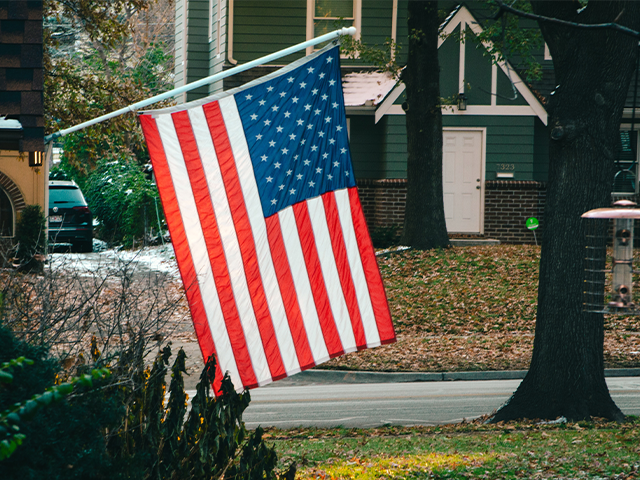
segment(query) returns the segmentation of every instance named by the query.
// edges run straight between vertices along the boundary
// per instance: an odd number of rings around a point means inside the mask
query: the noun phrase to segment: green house
[[[452,11],[442,25],[439,52],[441,97],[453,100],[443,108],[443,178],[445,213],[449,233],[489,237],[512,243],[534,242],[533,233],[524,226],[528,217],[543,218],[548,167],[548,138],[545,100],[554,90],[552,58],[541,49],[538,57],[544,77],[533,85],[526,82],[508,61],[492,62],[484,45],[476,39],[482,28],[469,7],[452,3]],[[382,45],[391,39],[402,47],[407,39],[407,0],[176,0],[176,87],[302,42],[344,25],[357,27],[356,37],[369,45]],[[352,157],[364,210],[371,231],[402,226],[406,191],[406,133],[404,113],[404,85],[358,60],[342,59],[343,83]],[[617,178],[616,190],[628,195],[636,192],[637,133],[634,129],[634,97],[630,91],[625,123],[621,127],[620,174]],[[311,52],[311,48],[303,52],[228,78],[221,82],[182,95],[179,101],[189,101],[248,82]],[[397,61],[401,64],[405,61],[402,48]]]

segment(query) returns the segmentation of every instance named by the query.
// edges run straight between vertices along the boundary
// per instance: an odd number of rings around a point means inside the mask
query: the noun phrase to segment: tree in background
[[[549,176],[545,214],[545,233],[542,245],[537,315],[533,355],[529,372],[508,403],[498,411],[493,421],[527,418],[555,418],[561,416],[574,420],[602,417],[622,421],[625,417],[611,398],[605,382],[603,354],[604,326],[603,314],[582,312],[583,284],[583,260],[586,240],[583,213],[591,209],[610,205],[614,165],[624,104],[637,61],[639,39],[612,29],[587,29],[539,20],[540,28],[553,58],[557,89],[548,102],[550,144],[549,157]],[[613,1],[565,2],[531,1],[534,14],[581,24],[615,23],[640,31],[640,2]]]
[[[91,0],[45,0],[45,107],[46,133],[52,133],[127,106],[172,88],[174,17],[174,0],[117,0],[106,2]],[[104,239],[110,241],[132,240],[141,237],[150,223],[157,227],[155,204],[157,193],[145,171],[148,161],[148,152],[135,114],[130,113],[61,138],[63,153],[60,168],[68,178],[75,180],[85,193],[89,204],[104,228],[96,230],[109,233]],[[100,181],[89,179],[98,165],[107,165],[111,162],[127,165],[128,183],[135,177],[137,187],[144,187],[134,195],[124,193],[132,187],[121,189],[122,182],[100,184],[102,188],[98,196],[91,187]],[[148,212],[147,221],[139,222],[137,216],[142,212]],[[114,217],[120,217],[116,230],[112,229]],[[104,203],[105,197],[118,200],[108,205]],[[53,174],[61,177],[59,170]]]
[[[417,249],[443,248],[450,246],[445,220],[444,210],[442,176],[442,118],[439,79],[438,44],[440,21],[437,1],[414,1],[408,3],[408,55],[407,64],[401,76],[406,86],[406,101],[403,105],[406,115],[407,141],[407,192],[402,243]]]
[[[46,132],[51,133],[126,106],[172,88],[173,0],[117,0],[106,3],[93,0],[45,0],[45,110]],[[81,178],[91,171],[98,159],[127,154],[145,164],[148,157],[136,118],[132,113],[63,138],[64,162]]]

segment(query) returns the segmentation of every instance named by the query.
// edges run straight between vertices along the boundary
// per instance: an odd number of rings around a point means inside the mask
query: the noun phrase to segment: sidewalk
[[[523,370],[511,371],[483,371],[438,373],[416,372],[375,372],[311,369],[270,384],[266,387],[302,386],[307,385],[353,384],[380,383],[425,382],[452,381],[460,380],[469,381],[523,379],[527,372]],[[640,368],[622,368],[618,369],[605,369],[605,377],[619,377],[640,376]]]
[[[314,385],[384,383],[458,381],[508,380],[525,378],[527,370],[479,371],[433,373],[427,372],[381,372],[310,369],[265,386],[272,387]],[[197,342],[186,342],[178,340],[173,343],[172,349],[174,354],[182,347],[187,355],[187,368],[188,374],[185,378],[185,387],[189,389],[195,388],[203,366],[201,354]],[[640,368],[617,368],[605,370],[605,377],[640,377]]]

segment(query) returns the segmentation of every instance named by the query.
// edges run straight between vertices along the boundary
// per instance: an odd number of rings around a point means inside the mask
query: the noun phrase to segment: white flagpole
[[[157,95],[118,110],[46,136],[44,140],[47,143],[54,139],[126,113],[135,111],[146,106],[165,100],[184,92],[192,90],[255,67],[283,57],[323,42],[331,40],[343,35],[353,35],[357,32],[355,27],[346,27],[315,38],[238,66],[229,69],[164,93]]]

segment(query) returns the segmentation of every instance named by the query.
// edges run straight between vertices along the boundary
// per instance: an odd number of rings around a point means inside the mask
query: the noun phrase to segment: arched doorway
[[[11,201],[4,189],[0,188],[0,237],[12,237],[14,234],[14,209]]]

